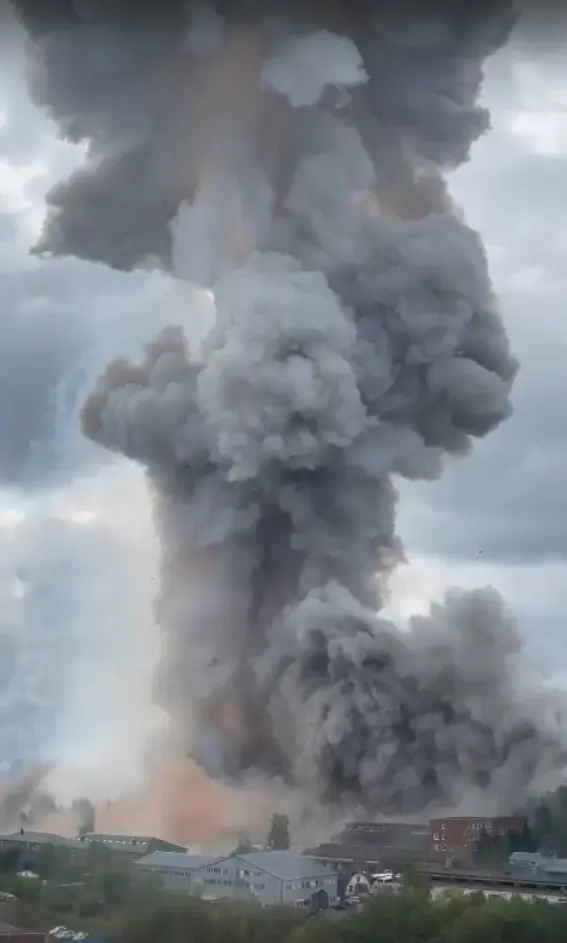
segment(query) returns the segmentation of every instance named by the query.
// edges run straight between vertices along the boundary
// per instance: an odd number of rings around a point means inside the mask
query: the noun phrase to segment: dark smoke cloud
[[[203,13],[207,5],[124,1],[98,3],[93,0],[52,0],[39,5],[29,0],[12,0],[35,43],[30,69],[30,88],[35,101],[46,108],[69,139],[90,141],[88,162],[70,180],[55,187],[47,198],[52,211],[37,249],[74,255],[128,269],[149,255],[170,256],[168,224],[195,184],[195,164],[201,127],[194,117],[200,90],[194,79],[195,65],[187,55],[187,26],[195,22],[200,40],[195,49],[207,48],[215,36],[214,22]],[[271,20],[349,30],[359,41],[370,76],[360,104],[368,137],[388,137],[388,153],[383,155],[379,169],[386,177],[398,174],[400,129],[416,157],[451,167],[467,159],[470,146],[489,126],[488,112],[478,104],[482,59],[502,43],[514,21],[512,5],[508,0],[487,0],[472,7],[464,0],[440,5],[435,18],[420,3],[390,4],[319,2],[244,2],[216,4],[228,24],[267,21],[266,31],[278,33]],[[369,7],[377,8],[380,19],[369,34]],[[179,108],[178,89],[185,86],[186,104]]]
[[[56,807],[50,797],[41,791],[41,785],[44,778],[49,772],[50,768],[47,764],[36,764],[19,775],[14,775],[0,780],[0,827],[6,830],[33,825],[35,821],[55,811]]]
[[[517,369],[491,288],[483,246],[451,203],[441,172],[462,163],[490,121],[478,103],[483,60],[506,39],[514,19],[511,3],[488,2],[467,12],[464,5],[327,5],[239,4],[213,7],[166,6],[84,2],[43,4],[40,17],[19,0],[31,37],[31,88],[65,133],[90,142],[85,168],[51,194],[52,213],[39,248],[132,268],[148,255],[160,256],[178,276],[212,286],[218,314],[199,361],[191,358],[182,328],[169,328],[148,344],[143,362],[112,361],[83,408],[86,436],[145,465],[155,488],[157,521],[163,541],[163,582],[158,611],[167,639],[159,692],[192,752],[214,773],[234,776],[258,767],[300,786],[307,801],[359,802],[372,810],[403,812],[455,801],[464,789],[488,790],[500,807],[512,804],[565,758],[560,701],[528,666],[512,617],[493,590],[451,594],[405,634],[380,618],[389,572],[403,554],[395,529],[395,476],[430,480],[440,475],[446,455],[459,455],[510,415],[510,390]]]

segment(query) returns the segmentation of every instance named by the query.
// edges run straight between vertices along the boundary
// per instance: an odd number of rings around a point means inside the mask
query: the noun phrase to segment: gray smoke
[[[74,254],[126,269],[156,255],[178,276],[211,288],[217,313],[199,361],[190,356],[184,325],[165,330],[147,346],[143,363],[114,360],[100,379],[82,412],[85,435],[145,465],[155,490],[156,517],[163,542],[163,571],[158,610],[166,641],[158,692],[193,754],[215,774],[234,777],[258,767],[299,787],[308,802],[359,803],[376,812],[407,812],[456,801],[463,789],[485,789],[502,809],[522,799],[536,778],[564,763],[563,702],[530,667],[512,617],[495,591],[454,592],[405,632],[381,618],[389,573],[404,554],[395,532],[395,478],[436,479],[448,455],[461,455],[509,415],[511,386],[517,369],[492,291],[483,246],[452,204],[441,173],[467,159],[471,145],[490,125],[478,101],[484,59],[505,41],[514,20],[511,4],[495,0],[469,10],[462,4],[401,4],[281,3],[144,6],[96,1],[34,3],[17,0],[33,40],[30,51],[32,91],[68,136],[90,141],[83,170],[49,196],[52,211],[38,250]]]

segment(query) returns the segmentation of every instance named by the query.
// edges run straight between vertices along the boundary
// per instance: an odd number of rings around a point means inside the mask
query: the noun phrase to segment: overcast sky
[[[45,191],[80,161],[81,151],[57,140],[49,120],[32,106],[25,91],[21,50],[16,38],[4,36],[0,56],[0,495],[2,614],[0,628],[0,755],[35,753],[36,742],[26,743],[21,724],[2,727],[3,712],[17,703],[34,714],[31,730],[44,715],[46,751],[64,743],[79,763],[86,729],[103,754],[120,757],[125,768],[146,699],[153,641],[150,625],[156,554],[149,521],[149,500],[138,470],[112,461],[78,436],[73,407],[109,352],[122,353],[153,317],[163,285],[155,275],[124,275],[73,260],[43,261],[28,258],[27,250],[40,230]],[[567,322],[563,311],[567,292],[567,83],[562,65],[565,44],[535,46],[517,41],[489,65],[485,98],[493,112],[494,132],[474,148],[471,162],[453,177],[453,191],[486,242],[507,326],[522,367],[514,392],[515,414],[509,422],[477,446],[474,456],[452,464],[439,484],[402,485],[399,524],[410,562],[395,576],[393,610],[404,615],[423,608],[449,584],[495,584],[515,609],[537,660],[552,674],[567,674],[567,643],[563,625],[567,602]]]

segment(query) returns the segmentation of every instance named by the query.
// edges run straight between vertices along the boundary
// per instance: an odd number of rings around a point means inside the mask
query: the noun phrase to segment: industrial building
[[[184,846],[153,837],[141,836],[131,836],[119,835],[96,832],[92,832],[82,835],[82,841],[89,843],[100,843],[112,851],[129,856],[133,858],[145,856],[157,851],[170,852],[185,852],[186,850]]]
[[[351,822],[331,841],[305,850],[307,855],[318,858],[336,869],[341,874],[356,871],[370,871],[385,868],[399,871],[409,864],[418,867],[438,866],[474,850],[483,833],[493,838],[522,833],[525,821],[519,817],[476,817],[450,817],[431,819],[428,824],[386,821],[378,822]]]
[[[0,833],[0,854],[17,850],[19,854],[17,866],[19,870],[34,870],[36,866],[42,848],[46,846],[63,847],[69,852],[69,860],[71,864],[80,862],[84,856],[85,850],[85,844],[78,838],[66,838],[55,834],[32,831],[22,829],[18,831],[2,835]]]
[[[17,849],[19,853],[18,866],[20,870],[34,870],[42,848],[48,845],[66,849],[69,855],[69,862],[79,864],[84,860],[85,856],[92,844],[99,843],[116,853],[128,854],[132,859],[144,856],[155,850],[185,851],[185,847],[155,838],[106,835],[101,833],[91,833],[75,838],[68,838],[55,834],[19,829],[21,830],[0,836],[0,853]]]
[[[197,894],[207,898],[255,901],[265,906],[282,904],[303,907],[313,910],[324,909],[338,899],[338,879],[336,871],[320,860],[291,851],[265,851],[212,858],[199,855],[157,852],[136,861],[136,867],[141,870],[158,874],[169,888]]]
[[[462,855],[474,850],[483,834],[493,838],[521,833],[525,823],[524,819],[515,816],[505,817],[488,817],[476,816],[474,817],[450,817],[431,819],[429,823],[430,843],[432,851],[450,857]]]
[[[545,856],[540,853],[520,852],[515,852],[509,856],[509,873],[514,876],[533,877],[542,880],[563,880],[567,883],[567,859],[563,858]]]
[[[354,822],[348,824],[334,840],[306,850],[305,854],[317,858],[338,871],[339,875],[350,874],[355,870],[362,871],[375,871],[385,868],[400,870],[408,863],[419,864],[436,860],[438,856],[432,853],[429,829],[427,824],[391,822]]]
[[[135,863],[136,867],[139,871],[158,875],[167,889],[189,893],[196,893],[198,888],[202,887],[203,883],[200,878],[203,870],[219,860],[219,856],[211,856],[201,855],[184,852],[155,851],[146,856],[137,859]]]

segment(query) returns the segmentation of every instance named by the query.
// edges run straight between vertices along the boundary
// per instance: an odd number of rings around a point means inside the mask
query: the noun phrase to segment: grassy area
[[[83,917],[57,912],[49,909],[39,903],[25,900],[14,900],[0,903],[0,921],[27,930],[37,931],[46,933],[55,926],[62,925],[70,926],[74,930],[87,932],[97,939],[109,940],[115,937],[117,922],[115,918],[103,917]]]

